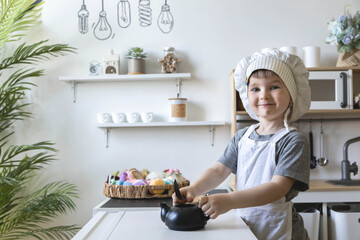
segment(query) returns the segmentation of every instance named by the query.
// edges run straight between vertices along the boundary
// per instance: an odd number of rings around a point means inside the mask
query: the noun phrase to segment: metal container
[[[145,60],[143,59],[128,59],[128,74],[144,74],[145,72]]]

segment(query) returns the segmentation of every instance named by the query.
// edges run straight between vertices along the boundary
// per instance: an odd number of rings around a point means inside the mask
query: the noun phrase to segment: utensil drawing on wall
[[[165,4],[161,6],[161,12],[158,18],[158,19],[157,23],[159,28],[162,32],[166,34],[170,32],[172,30],[174,23],[174,19],[170,11],[170,7],[167,3],[167,0],[165,0]]]
[[[118,25],[122,28],[126,28],[130,25],[131,21],[131,11],[130,4],[128,0],[120,0],[117,5],[117,15]]]
[[[86,10],[85,0],[83,0],[83,5],[82,3],[81,8],[78,12],[78,28],[80,33],[83,34],[87,33],[88,31],[88,23],[89,13],[87,9]]]
[[[139,8],[138,6],[139,12],[139,16],[140,26],[145,27],[147,27],[151,25],[152,21],[152,11],[150,7],[150,0],[139,0]]]
[[[108,39],[111,35],[112,33],[112,29],[110,25],[107,20],[106,16],[107,14],[104,9],[104,0],[102,0],[102,9],[99,13],[99,19],[93,31],[95,37],[100,40],[104,40]],[[114,38],[114,35],[113,36]]]

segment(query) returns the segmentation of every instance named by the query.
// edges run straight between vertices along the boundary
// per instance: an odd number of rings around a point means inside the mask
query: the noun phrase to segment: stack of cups
[[[98,123],[102,124],[109,123],[124,123],[126,122],[131,123],[135,123],[140,121],[140,120],[145,123],[152,122],[153,120],[154,114],[151,112],[140,112],[142,113],[134,112],[128,112],[124,113],[121,112],[117,113],[97,113],[97,119]]]
[[[151,112],[141,112],[140,114],[137,112],[127,112],[126,114],[126,118],[128,122],[128,123],[132,123],[139,122],[140,118],[141,120],[141,121],[145,123],[152,122],[153,120],[153,113]]]

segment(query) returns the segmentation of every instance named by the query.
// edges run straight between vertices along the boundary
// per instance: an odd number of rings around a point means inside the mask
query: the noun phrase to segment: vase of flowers
[[[345,6],[344,14],[339,16],[337,19],[332,19],[328,24],[328,30],[330,31],[330,35],[326,38],[326,43],[336,45],[339,54],[338,59],[336,66],[339,67],[347,67],[356,66],[360,65],[360,13],[358,10],[353,16],[347,11]]]
[[[141,47],[132,47],[128,50],[128,55],[127,53],[126,57],[128,60],[128,74],[144,74],[145,72],[145,62],[146,54]]]

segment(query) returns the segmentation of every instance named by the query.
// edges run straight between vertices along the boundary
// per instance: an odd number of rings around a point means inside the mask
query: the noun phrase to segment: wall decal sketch
[[[82,3],[81,8],[78,12],[78,28],[80,33],[83,34],[87,33],[88,31],[88,23],[89,13],[87,9],[86,10],[85,0],[83,0],[83,5]]]
[[[161,12],[158,18],[157,25],[158,23],[158,26],[163,33],[169,33],[172,29],[174,25],[174,19],[170,11],[170,7],[167,3],[167,0],[165,0],[165,4],[161,6]]]
[[[152,22],[152,15],[151,11],[152,11],[150,7],[150,0],[139,0],[139,16],[140,26],[145,27],[150,26]]]
[[[99,19],[93,31],[96,38],[100,40],[104,40],[108,39],[111,35],[112,34],[112,30],[110,25],[107,20],[106,16],[106,12],[104,10],[104,0],[102,0],[102,9],[99,13]]]
[[[117,5],[117,13],[118,25],[123,28],[127,28],[130,25],[131,21],[131,13],[130,4],[128,0],[120,0]]]

